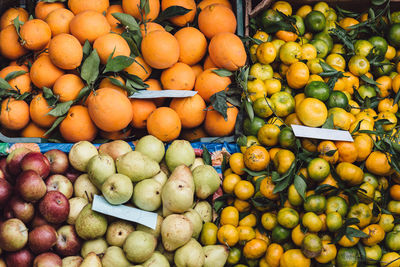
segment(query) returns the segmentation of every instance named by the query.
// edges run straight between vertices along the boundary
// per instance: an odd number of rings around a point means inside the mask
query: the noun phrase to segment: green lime
[[[388,48],[388,44],[386,40],[383,38],[379,36],[374,36],[368,39],[368,40],[375,48],[376,53],[381,56],[383,57],[386,53]]]
[[[323,13],[319,11],[314,10],[307,14],[307,15],[305,18],[305,25],[308,31],[315,32],[320,32],[324,30],[326,23],[326,19]]]
[[[243,128],[244,126],[244,134],[248,136],[249,135],[257,136],[257,134],[259,130],[265,123],[265,122],[262,118],[256,117],[254,117],[252,122],[249,118],[245,118]]]
[[[291,234],[291,230],[283,227],[284,226],[278,225],[272,230],[272,236],[271,234],[272,241],[277,243],[280,244],[281,244],[288,240]]]
[[[298,35],[301,36],[305,33],[305,27],[303,19],[299,16],[297,15],[293,15],[295,16],[291,16],[296,19],[296,23],[295,24],[298,30]]]
[[[241,250],[239,248],[235,247],[231,247],[228,256],[227,263],[231,264],[235,264],[238,263],[241,257]]]
[[[282,129],[279,134],[278,137],[280,146],[284,148],[291,148],[295,146],[296,138],[291,128],[287,127],[283,129]]]
[[[391,26],[388,32],[387,37],[388,40],[391,45],[397,48],[399,48],[400,46],[400,23],[396,23],[392,25]]]
[[[324,41],[320,39],[314,39],[309,42],[316,48],[317,52],[317,57],[320,58],[325,58],[327,56],[329,49],[328,44]]]
[[[337,16],[336,11],[332,8],[330,8],[327,13],[326,15],[326,19],[327,21],[331,21],[335,22],[337,20]]]
[[[381,63],[384,65],[380,66],[374,66],[372,67],[372,71],[374,75],[374,77],[388,76],[394,69],[394,65],[388,59],[384,59]]]
[[[371,98],[376,96],[377,94],[375,88],[369,85],[363,85],[359,87],[358,90],[357,90],[362,99],[365,99],[367,97]]]
[[[346,109],[348,105],[348,99],[346,95],[341,91],[332,91],[328,99],[327,104],[328,108],[332,108],[337,107],[341,108]]]
[[[308,84],[305,88],[304,92],[306,96],[306,97],[310,97],[318,99],[324,102],[327,100],[328,100],[330,94],[330,90],[328,86],[325,82],[319,81],[312,81],[312,82]]]
[[[392,23],[400,23],[400,11],[396,11],[392,13],[391,14],[391,19]]]
[[[316,34],[313,36],[313,39],[320,40],[324,41],[328,46],[328,53],[332,50],[333,46],[333,39],[330,35],[329,33],[325,32],[321,32]]]
[[[273,24],[282,20],[283,19],[281,15],[276,11],[272,9],[268,9],[264,11],[260,18],[261,20],[261,24],[262,24],[264,28],[266,28]]]
[[[321,195],[313,195],[306,197],[304,204],[303,204],[305,211],[310,212],[314,212],[318,214],[322,213],[324,212],[326,208],[327,202],[325,197]]]

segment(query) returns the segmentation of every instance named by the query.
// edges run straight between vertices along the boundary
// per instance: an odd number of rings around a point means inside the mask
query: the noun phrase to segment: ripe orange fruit
[[[159,139],[164,142],[168,142],[174,140],[179,136],[181,129],[181,122],[179,117],[177,113],[172,109],[168,107],[160,107],[151,113],[147,120],[147,130],[149,134],[153,135]]]
[[[53,64],[48,55],[44,54],[37,58],[32,65],[30,72],[30,77],[34,85],[40,88],[46,87],[51,88],[54,84],[56,80],[64,74],[63,70],[59,69]]]
[[[297,62],[290,65],[290,66],[286,74],[287,81],[290,88],[297,89],[303,88],[307,83],[309,79],[309,70],[307,66],[307,65],[302,62]]]
[[[169,19],[174,25],[182,27],[186,25],[188,23],[193,22],[194,19],[196,14],[196,4],[194,0],[163,0],[161,1],[161,5],[162,11],[163,11],[169,7],[174,6],[180,6],[190,10],[189,12],[184,15],[176,16],[172,18]]]
[[[113,57],[113,58],[117,56],[124,56],[129,57],[131,52],[130,48],[126,40],[118,34],[113,33],[109,33],[104,35],[103,35],[96,39],[93,45],[93,49],[96,49],[99,56],[102,64],[106,64],[109,56],[114,52]]]
[[[141,33],[143,37],[149,33],[153,31],[159,30],[164,31],[165,31],[164,27],[161,25],[157,23],[153,22],[146,22],[148,23],[141,24],[140,27]]]
[[[110,5],[107,9],[107,11],[105,15],[106,18],[111,27],[111,31],[116,33],[121,34],[124,30],[124,28],[123,27],[119,27],[119,23],[121,23],[111,14],[116,13],[124,13],[124,12],[121,5]]]
[[[19,41],[19,37],[15,28],[14,25],[9,25],[0,31],[0,53],[5,57],[11,60],[15,60],[24,55],[28,53],[28,50],[23,47],[20,43]]]
[[[232,6],[228,0],[203,0],[198,3],[197,8],[201,9],[201,10],[210,5],[215,4],[221,4],[231,9],[232,9]]]
[[[199,64],[195,64],[197,65],[192,65],[191,67],[195,74],[196,80],[197,78],[203,71],[203,67]]]
[[[236,29],[237,23],[235,15],[231,9],[222,4],[213,4],[206,7],[199,13],[198,20],[199,29],[206,37],[210,39],[219,33],[227,32],[234,33]]]
[[[70,25],[70,30],[71,34],[75,36],[79,40],[81,44],[84,44],[87,39],[91,44],[99,37],[111,31],[111,27],[104,15],[95,11],[88,10],[78,14],[71,20]]]
[[[115,85],[111,82],[109,78],[111,78],[115,79],[119,81],[124,85],[125,85],[125,81],[119,76],[111,76],[103,78],[99,85],[99,89],[102,88],[112,88],[117,90],[121,92],[125,95],[127,96],[127,91],[122,88]]]
[[[392,169],[389,162],[388,157],[389,156],[383,153],[384,152],[377,151],[373,151],[368,157],[365,163],[367,170],[373,174],[378,175],[385,175],[389,174]]]
[[[265,169],[268,165],[270,161],[270,156],[267,150],[262,146],[257,145],[253,145],[247,149],[246,150],[244,154],[244,163],[246,167],[253,171],[261,171]]]
[[[30,104],[29,108],[30,114],[32,121],[40,127],[47,128],[51,126],[54,122],[56,119],[56,117],[46,114],[49,112],[53,109],[48,104],[46,100],[43,96],[42,93],[37,94],[39,95],[34,96]]]
[[[244,66],[247,58],[246,52],[243,44],[240,38],[237,35],[227,32],[216,34],[211,40],[208,49],[211,59],[218,67],[224,68],[231,71],[234,71],[243,66]]]
[[[400,186],[399,184],[395,184],[391,186],[390,191],[390,195],[392,199],[396,201],[400,201]]]
[[[203,64],[203,68],[204,70],[212,68],[217,68],[216,64],[213,62],[209,55],[207,55],[205,59]]]
[[[234,192],[235,196],[241,200],[246,200],[250,198],[254,195],[255,189],[252,183],[246,180],[241,180],[236,184],[234,188]]]
[[[74,100],[76,99],[81,89],[85,86],[83,82],[80,77],[74,74],[65,74],[57,79],[53,87],[53,92],[54,94],[59,96],[60,103],[61,102],[65,102],[69,101]]]
[[[30,92],[32,90],[31,85],[31,80],[29,74],[29,72],[26,73],[21,75],[8,81],[8,82],[13,89],[18,91],[21,95],[22,94],[26,92]],[[9,74],[13,72],[20,71],[26,71],[23,67],[17,66],[9,66],[7,67],[6,67],[0,71],[0,77],[4,79]]]
[[[352,163],[356,161],[358,154],[357,149],[354,143],[353,142],[337,141],[339,142],[335,142],[335,146],[336,146],[339,153],[339,162],[347,162]]]
[[[298,37],[299,36],[295,33],[288,31],[280,30],[275,34],[277,38],[286,42],[292,41],[296,41]]]
[[[225,90],[231,83],[231,81],[229,77],[222,77],[217,74],[213,72],[214,68],[212,69],[207,69],[202,72],[197,78],[195,84],[195,91],[197,91],[200,96],[208,103],[210,102],[210,97],[214,94],[221,91]]]
[[[143,59],[143,58],[139,56],[137,57],[136,57],[134,62],[128,67],[124,69],[124,70],[130,74],[135,75],[142,79],[144,81],[151,75],[152,69]]]
[[[52,34],[53,37],[59,34],[64,33],[70,33],[70,31],[69,26],[71,21],[74,17],[75,15],[69,10],[65,8],[59,8],[49,13],[45,20],[46,22],[49,26],[51,30]]]
[[[122,140],[126,139],[131,136],[132,129],[130,128],[126,128],[124,129],[119,131],[111,132],[100,131],[99,134],[101,138],[113,140]]]
[[[2,101],[1,107],[0,120],[0,124],[5,128],[11,130],[20,130],[24,128],[28,124],[30,119],[29,114],[29,106],[25,101],[21,100],[16,100],[13,98],[7,98]]]
[[[0,30],[4,29],[6,26],[14,24],[13,23],[14,19],[18,17],[19,21],[24,22],[26,22],[28,19],[28,13],[25,9],[18,7],[14,7],[16,8],[10,8],[5,11],[1,16],[0,21]]]
[[[238,112],[238,109],[229,103],[228,102],[227,117],[226,121],[223,116],[217,111],[212,108],[206,111],[206,116],[204,126],[207,133],[211,136],[226,136],[232,134],[234,129]]]
[[[132,109],[130,101],[127,96],[123,95],[122,93],[115,89],[109,88],[101,88],[94,93],[88,100],[88,110],[91,118],[97,127],[102,130],[107,132],[118,131],[123,129],[128,126],[132,119],[133,115]]]
[[[192,90],[195,84],[196,77],[193,71],[190,66],[184,63],[178,62],[162,72],[160,79],[164,90]]]
[[[46,134],[45,136],[46,130],[42,128],[41,128],[34,123],[32,122],[31,122],[21,131],[21,135],[22,137],[39,138],[47,138]]]
[[[269,244],[265,241],[264,240],[255,238],[246,243],[244,247],[243,248],[243,255],[248,259],[257,259],[262,257],[265,253],[267,249],[268,245]]]
[[[37,3],[35,9],[35,17],[38,19],[45,20],[49,13],[57,9],[65,7],[63,3],[59,2],[53,2],[55,3],[40,1],[38,2]]]
[[[84,11],[91,10],[96,11],[100,13],[106,12],[108,7],[109,7],[109,0],[87,0],[83,1],[79,0],[69,0],[68,3],[68,7],[75,15]]]
[[[185,63],[189,65],[193,65],[199,62],[203,58],[207,51],[207,41],[203,33],[202,33],[197,29],[193,27],[185,27],[176,32],[174,36],[178,40],[180,50],[179,61]]]
[[[15,60],[10,62],[9,65],[10,66],[16,66],[20,67],[24,70],[28,72],[29,70],[29,69],[28,65],[33,63],[32,62],[30,59],[27,59],[22,62],[18,62]]]
[[[71,70],[77,68],[81,63],[83,56],[83,52],[82,47],[78,39],[72,35],[63,33],[56,36],[51,40],[48,51],[49,51],[49,56],[54,65],[62,69]]]
[[[138,99],[131,99],[130,101],[131,103],[133,114],[131,125],[136,128],[143,129],[141,128],[146,128],[147,120],[151,113],[157,108],[154,102],[150,100]]]
[[[160,81],[156,79],[149,79],[145,82],[149,87],[146,88],[146,90],[153,91],[161,91],[162,89]],[[158,107],[163,105],[165,99],[163,98],[153,98],[155,99],[151,99],[156,105]]]
[[[66,117],[61,123],[59,127],[60,132],[63,138],[68,142],[77,142],[86,140],[87,141],[93,141],[97,134],[97,129],[90,117],[87,108],[83,106],[79,105],[75,105],[70,108]]]
[[[154,68],[159,69],[164,69],[170,67],[178,61],[179,57],[179,46],[178,42],[175,37],[171,34],[165,31],[160,30],[156,30],[147,34],[142,40],[141,47],[142,55],[147,64]]]
[[[33,19],[26,22],[22,25],[20,29],[20,33],[24,47],[30,50],[35,50],[35,51],[44,49],[47,45],[51,38],[51,30],[49,26],[45,21],[38,19]]]
[[[181,121],[183,128],[193,128],[201,125],[205,118],[206,114],[206,106],[205,102],[199,94],[193,95],[195,96],[184,98],[174,98],[170,104],[170,108],[176,111]]]
[[[122,5],[124,12],[130,15],[131,15],[136,19],[141,21],[143,17],[145,21],[150,21],[155,20],[158,16],[160,9],[160,0],[148,0],[149,8],[149,12],[146,14],[139,9],[141,1],[142,0],[124,0],[122,1]]]

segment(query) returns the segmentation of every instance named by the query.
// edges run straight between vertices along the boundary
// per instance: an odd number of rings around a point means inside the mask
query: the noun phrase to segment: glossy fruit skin
[[[326,21],[326,19],[323,13],[319,11],[315,11],[315,10],[308,13],[308,15],[306,17],[304,22],[305,22],[306,29],[307,29],[313,32],[318,32],[322,31],[325,27]]]
[[[305,88],[305,93],[306,97],[310,97],[318,99],[324,102],[328,100],[330,94],[330,90],[328,86],[325,82],[317,81],[312,81],[312,82],[308,84]]]
[[[348,107],[349,103],[347,96],[342,92],[340,91],[333,91],[330,95],[328,99],[327,104],[328,108],[332,108],[337,107],[345,109]]]
[[[355,267],[357,266],[359,257],[360,257],[359,252],[357,249],[358,248],[345,248],[343,247],[338,250],[338,251],[336,259],[336,263],[338,267]]]

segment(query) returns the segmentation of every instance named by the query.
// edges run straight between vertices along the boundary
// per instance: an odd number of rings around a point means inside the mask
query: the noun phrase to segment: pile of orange
[[[11,62],[0,71],[0,77],[7,80],[10,90],[15,90],[19,93],[2,99],[2,111],[0,117],[2,132],[12,136],[35,137],[62,137],[66,142],[91,141],[98,137],[109,139],[120,139],[149,133],[164,141],[170,141],[179,137],[191,140],[207,136],[224,136],[232,134],[239,109],[228,103],[227,120],[211,106],[210,98],[213,94],[227,89],[232,82],[231,77],[220,77],[214,70],[224,69],[234,72],[245,65],[247,57],[243,43],[235,33],[237,25],[236,18],[229,0],[204,0],[197,3],[193,0],[148,0],[148,9],[140,9],[140,0],[123,0],[121,5],[110,5],[109,0],[69,0],[66,4],[58,2],[38,2],[32,15],[22,8],[9,8],[0,17],[0,54]],[[126,76],[115,73],[102,75],[100,71],[92,84],[86,84],[82,67],[88,55],[84,53],[84,43],[97,52],[102,68],[106,65],[112,53],[114,58],[118,56],[134,58],[134,62],[122,71],[137,76],[146,84],[147,90],[194,90],[198,92],[194,97],[170,99],[132,99],[124,89]],[[136,21],[141,30],[132,33],[142,39],[138,57],[126,37],[129,29],[121,24],[112,14],[124,13]],[[170,18],[166,21],[157,20],[162,12],[173,5],[190,9],[188,13]],[[68,111],[48,113],[63,102],[66,106],[70,101],[74,102]],[[44,134],[56,125],[59,133]],[[49,100],[49,88],[57,101]],[[109,78],[120,80],[120,86],[115,85]],[[25,93],[31,93],[27,98],[18,99]],[[91,87],[82,95],[87,86]]]

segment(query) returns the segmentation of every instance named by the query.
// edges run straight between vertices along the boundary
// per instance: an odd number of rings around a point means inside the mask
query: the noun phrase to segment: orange
[[[347,31],[350,31],[351,29],[347,27],[349,27],[355,25],[359,23],[356,19],[348,17],[346,17],[344,18],[339,21],[339,25],[344,29]]]
[[[161,107],[153,111],[148,118],[147,123],[147,130],[149,134],[153,135],[162,141],[167,142],[171,141],[177,138],[179,135],[182,127],[180,119],[177,113],[172,109],[168,107]]]
[[[296,41],[298,37],[298,35],[296,33],[288,31],[280,30],[275,34],[277,38],[286,42],[292,41]]]
[[[241,180],[235,185],[234,189],[234,193],[237,198],[241,200],[247,200],[251,198],[254,195],[255,189],[252,183],[246,180]]]
[[[151,75],[152,69],[143,59],[142,57],[138,56],[139,57],[135,57],[135,61],[128,67],[124,69],[127,73],[138,76],[140,78],[144,81]]]
[[[358,155],[357,148],[354,143],[355,142],[338,141],[334,143],[337,148],[339,153],[339,162],[347,162],[352,163],[356,161]]]
[[[50,58],[54,65],[62,69],[71,70],[77,68],[81,63],[83,56],[83,52],[82,47],[78,39],[72,35],[63,33],[54,37],[51,41],[48,49]]]
[[[226,121],[223,116],[217,111],[212,108],[207,110],[206,115],[204,126],[207,133],[211,136],[225,136],[229,135],[233,133],[238,113],[238,109],[229,103],[228,102],[227,117]]]
[[[149,5],[149,11],[146,15],[140,8],[141,0],[124,0],[122,1],[122,5],[124,12],[124,13],[131,15],[136,19],[141,21],[144,17],[145,21],[151,21],[156,19],[157,18],[160,11],[160,0],[149,0],[147,1]]]
[[[30,104],[29,109],[31,118],[34,123],[40,127],[47,128],[49,128],[53,124],[56,119],[56,117],[55,117],[46,113],[50,112],[53,108],[49,106],[46,100],[43,96],[42,93],[37,94],[39,95],[34,96]]]
[[[390,187],[390,196],[393,200],[398,201],[400,201],[400,186],[399,184],[395,184]]]
[[[241,67],[244,66],[247,58],[247,55],[243,44],[240,38],[236,35],[232,33],[228,32],[225,32],[216,34],[211,40],[208,49],[211,59],[217,66],[231,71],[235,71]]]
[[[389,162],[388,157],[389,156],[385,154],[382,152],[378,151],[375,151],[371,152],[367,159],[365,163],[365,165],[368,171],[369,172],[376,175],[382,175],[380,176],[388,175],[392,169]]]
[[[45,20],[46,22],[49,26],[53,37],[59,34],[64,33],[70,33],[70,31],[69,26],[71,21],[74,17],[75,15],[69,10],[64,8],[60,8],[53,11],[47,16]]]
[[[132,129],[130,128],[125,128],[125,129],[118,131],[110,132],[100,131],[99,134],[101,138],[113,140],[123,140],[128,138],[131,137]]]
[[[199,64],[195,64],[197,65],[192,65],[191,67],[195,74],[196,80],[197,78],[203,71],[203,67]]]
[[[179,61],[185,63],[189,65],[193,65],[199,62],[203,58],[207,51],[207,41],[203,33],[197,29],[193,27],[185,27],[176,32],[174,35],[178,42],[180,50]]]
[[[96,11],[100,13],[104,13],[106,12],[108,7],[109,7],[109,0],[87,0],[83,1],[79,0],[69,0],[68,3],[68,7],[75,15],[84,11],[91,10]]]
[[[378,111],[379,113],[383,112],[387,112],[387,111],[392,113],[396,113],[398,110],[398,104],[396,103],[394,103],[394,99],[390,98],[385,98],[381,100],[378,105]]]
[[[290,249],[286,251],[285,251],[280,259],[280,267],[286,267],[293,266],[293,265],[297,267],[307,267],[311,266],[311,261],[310,259],[305,257],[301,250],[302,249]]]
[[[16,100],[13,98],[7,98],[2,101],[1,107],[0,120],[0,124],[5,128],[11,130],[20,130],[24,128],[28,124],[30,119],[29,114],[29,106],[25,101],[21,100]]]
[[[221,4],[231,9],[232,9],[232,6],[228,0],[203,0],[198,3],[197,8],[201,10],[210,5],[215,4]]]
[[[239,175],[232,173],[230,174],[225,176],[222,182],[222,187],[224,192],[229,194],[233,193],[234,189],[234,188],[236,185],[241,179]]]
[[[88,110],[91,118],[95,124],[98,128],[104,131],[110,132],[117,131],[121,130],[128,126],[132,119],[133,113],[130,101],[125,95],[121,94],[118,90],[110,88],[101,88],[94,93],[88,100]]]
[[[206,137],[208,136],[204,129],[201,126],[199,127],[187,129],[183,129],[180,137],[183,139],[190,141],[198,140],[200,138]]]
[[[39,138],[47,138],[46,134],[45,136],[46,130],[42,128],[41,128],[34,123],[32,122],[30,122],[23,130],[22,128],[21,135],[22,137]]]
[[[206,7],[199,13],[198,20],[198,25],[200,30],[206,37],[210,39],[219,33],[235,33],[237,23],[235,15],[231,9],[222,4],[213,4]]]
[[[219,228],[217,235],[218,240],[221,244],[229,246],[233,246],[236,245],[239,240],[239,233],[235,226],[229,225],[223,225],[223,226]]]
[[[160,79],[164,90],[192,90],[195,84],[196,77],[191,67],[186,64],[181,62],[177,62],[177,63],[162,72]]]
[[[61,102],[65,102],[69,101],[74,100],[76,99],[81,89],[85,86],[83,82],[80,77],[74,74],[65,74],[57,79],[53,87],[53,92],[54,94],[59,96],[59,101]]]
[[[257,259],[262,257],[265,253],[268,245],[266,241],[259,239],[253,239],[248,242],[247,242],[243,248],[243,255],[248,259]]]
[[[93,45],[93,49],[97,49],[96,50],[99,56],[102,64],[106,64],[109,57],[113,52],[113,58],[118,56],[122,56],[129,57],[131,53],[130,47],[125,39],[121,35],[113,33],[108,33],[103,35],[96,39]]]
[[[16,8],[10,8],[5,11],[1,16],[0,21],[0,30],[4,29],[5,27],[9,25],[13,25],[13,23],[14,19],[18,17],[19,21],[24,22],[26,22],[28,19],[28,13],[25,9],[18,7],[14,7]]]
[[[45,20],[48,15],[48,14],[57,9],[61,8],[65,8],[64,4],[60,2],[53,2],[55,3],[40,1],[38,2],[37,3],[35,9],[35,17],[38,19]]]
[[[147,64],[154,68],[158,69],[162,69],[169,68],[177,62],[179,58],[179,46],[178,42],[174,36],[166,31],[157,30],[147,34],[142,40],[141,47],[142,55]]]
[[[279,198],[279,194],[273,192],[275,188],[275,185],[271,178],[272,177],[265,177],[261,182],[260,187],[260,191],[263,196],[271,200],[276,200]]]
[[[93,141],[97,134],[97,129],[91,119],[87,108],[83,106],[79,105],[75,105],[70,108],[66,117],[61,123],[59,127],[60,132],[63,138],[68,142],[72,142],[72,143],[86,140],[87,141]]]
[[[122,88],[118,86],[113,84],[110,79],[115,79],[122,83],[124,86],[125,84],[125,83],[124,79],[119,76],[110,76],[102,79],[100,83],[98,88],[112,88],[118,90],[122,92],[126,95],[127,95],[127,91]]]
[[[309,72],[308,68],[306,64],[302,62],[296,62],[292,64],[291,64],[286,74],[286,78],[289,86],[290,87],[294,89],[299,89],[304,87],[307,83],[309,79]]]
[[[297,115],[303,124],[310,127],[317,127],[322,126],[325,122],[327,118],[328,112],[326,107],[324,103],[321,101],[317,99],[313,98],[305,98],[305,99],[301,101],[297,109],[296,110]]]
[[[17,77],[10,80],[8,82],[13,89],[18,91],[21,95],[22,94],[26,92],[30,92],[32,90],[31,85],[31,81],[28,71],[27,73],[17,76]],[[26,71],[23,67],[17,66],[9,66],[7,67],[6,67],[0,71],[0,77],[4,79],[9,74],[13,72],[20,71]]]
[[[99,37],[111,31],[111,27],[106,18],[103,14],[97,12],[95,11],[89,10],[80,13],[75,16],[70,22],[70,30],[71,34],[75,36],[79,40],[81,44],[84,44],[87,39],[91,44]]]
[[[28,65],[32,63],[33,62],[29,59],[27,59],[22,62],[20,62],[15,60],[10,62],[9,65],[10,66],[18,66],[22,68],[24,70],[28,72],[29,70],[29,69]]]
[[[382,76],[376,79],[377,84],[378,82],[377,86],[379,89],[378,93],[380,97],[388,97],[390,94],[392,90],[392,79],[388,76]]]
[[[195,84],[195,88],[194,88],[203,99],[208,103],[210,102],[210,99],[212,95],[223,90],[228,89],[228,87],[231,83],[231,81],[229,77],[222,77],[212,71],[217,69],[213,68],[211,69],[205,69],[197,78]]]
[[[15,60],[24,55],[28,53],[28,50],[23,47],[20,43],[19,41],[19,37],[14,26],[15,25],[9,25],[0,31],[0,51],[3,56],[11,60]]]
[[[262,146],[253,145],[247,149],[246,150],[244,154],[244,162],[247,168],[248,168],[253,171],[260,171],[265,170],[268,165],[270,161],[270,157],[268,151]]]
[[[164,31],[165,30],[163,26],[157,23],[153,22],[146,22],[148,23],[141,24],[140,27],[141,32],[142,36],[143,37],[149,33],[153,31],[160,30]]]
[[[35,50],[35,51],[44,49],[47,45],[51,38],[51,30],[49,26],[45,21],[38,19],[33,19],[26,22],[21,26],[20,31],[20,35],[22,39],[22,43],[24,47],[30,50]]]
[[[239,213],[237,209],[235,207],[231,206],[228,206],[222,209],[221,214],[220,224],[223,225],[231,225],[237,227],[239,222]]]
[[[55,81],[64,74],[63,70],[59,69],[53,64],[48,55],[44,54],[37,58],[34,62],[30,70],[30,77],[33,84],[39,88],[47,87],[50,88],[54,85]]]
[[[145,83],[150,87],[145,88],[147,89],[145,90],[154,91],[161,91],[162,89],[160,81],[156,79],[147,79]],[[163,98],[154,98],[153,101],[156,105],[158,107],[163,105],[165,99]]]
[[[189,12],[184,15],[176,16],[169,19],[173,24],[177,26],[182,27],[189,23],[193,22],[194,19],[196,14],[196,4],[194,0],[162,0],[161,3],[161,7],[162,11],[163,11],[169,7],[174,6],[180,6],[190,10]]]
[[[279,267],[280,263],[280,259],[282,256],[284,252],[283,248],[279,244],[273,243],[272,244],[268,246],[265,256],[265,259],[269,266],[274,267]]]
[[[124,12],[121,5],[110,5],[107,9],[107,11],[105,15],[106,18],[111,27],[111,31],[117,33],[121,34],[124,30],[124,28],[119,26],[120,22],[111,14],[116,13],[124,13]]]
[[[379,243],[383,240],[385,236],[385,232],[383,228],[380,225],[376,224],[371,224],[361,230],[369,236],[366,238],[362,238],[362,241],[364,245],[369,246],[373,246]]]
[[[153,101],[149,100],[139,99],[131,99],[130,101],[131,103],[133,114],[131,125],[136,128],[146,128],[146,126],[147,120],[151,113],[157,108]]]
[[[357,157],[356,161],[359,162],[366,160],[366,159],[372,151],[374,144],[372,139],[368,134],[362,133],[361,134],[357,134],[354,138],[354,144],[356,148],[357,152]]]
[[[337,243],[343,247],[352,247],[356,245],[359,242],[360,238],[358,237],[352,237],[352,240],[350,240],[345,234]],[[355,225],[351,225],[347,227],[355,228],[353,229],[359,230],[359,227]]]
[[[193,128],[201,125],[205,118],[206,114],[206,103],[199,94],[193,95],[195,96],[184,98],[173,98],[170,104],[170,108],[174,109],[177,113],[181,121],[183,128]]]
[[[213,62],[209,55],[207,55],[205,59],[203,64],[203,68],[204,70],[212,68],[217,68],[216,64]]]
[[[234,174],[241,175],[242,175],[245,173],[243,169],[244,169],[245,165],[244,164],[244,155],[241,153],[237,153],[239,152],[232,154],[229,158],[229,163],[230,167]]]

